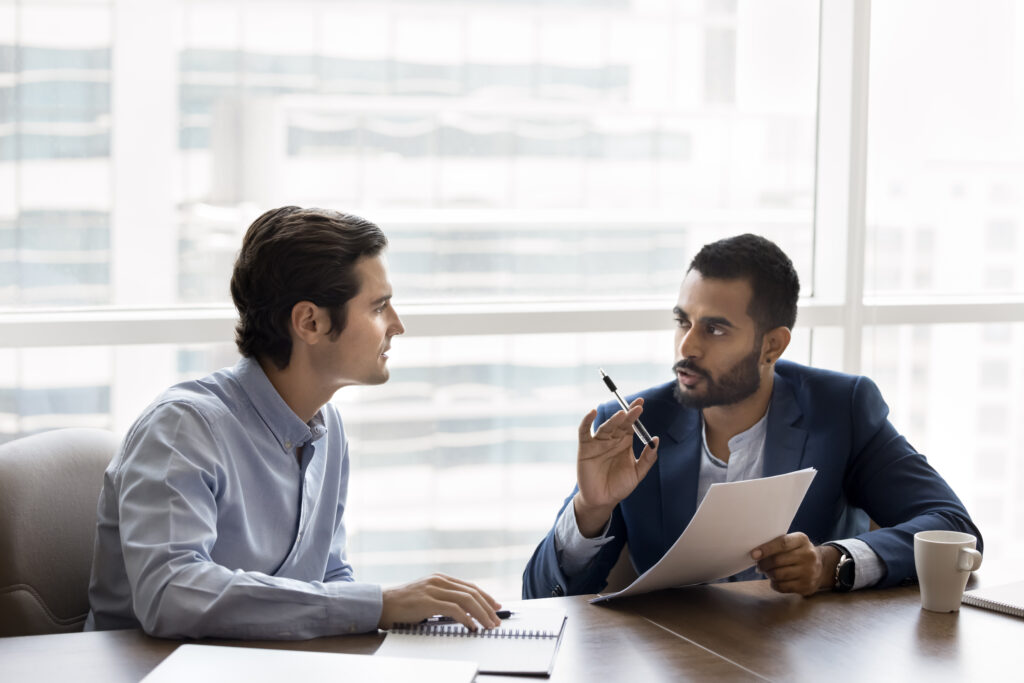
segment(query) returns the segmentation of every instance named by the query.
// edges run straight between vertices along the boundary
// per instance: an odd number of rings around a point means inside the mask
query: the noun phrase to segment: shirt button
[[[286,449],[291,449],[293,446],[292,442],[288,441],[286,441],[285,444],[284,443]]]

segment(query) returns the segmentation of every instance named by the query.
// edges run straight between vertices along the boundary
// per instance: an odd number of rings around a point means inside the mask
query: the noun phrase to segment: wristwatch
[[[836,548],[840,553],[840,559],[836,566],[835,571],[833,585],[833,590],[840,592],[848,592],[853,589],[855,578],[855,562],[851,553],[845,548],[836,544],[829,544]]]

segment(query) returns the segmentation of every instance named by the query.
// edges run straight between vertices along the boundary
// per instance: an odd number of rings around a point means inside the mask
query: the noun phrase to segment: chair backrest
[[[89,609],[88,592],[99,495],[104,471],[117,449],[118,441],[114,434],[103,430],[76,428],[39,433],[0,445],[0,636],[8,636],[80,631]]]
[[[624,589],[630,585],[639,575],[633,566],[629,554],[629,547],[627,542],[623,547],[618,559],[611,569],[607,578],[607,584],[601,592],[604,593],[616,592]]]

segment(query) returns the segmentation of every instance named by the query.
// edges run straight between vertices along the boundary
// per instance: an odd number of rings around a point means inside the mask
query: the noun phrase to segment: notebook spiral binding
[[[1016,605],[1009,601],[1005,601],[977,596],[965,592],[961,603],[988,609],[1013,616],[1024,617],[1024,606]]]
[[[501,627],[488,630],[470,631],[461,624],[441,625],[407,624],[399,624],[390,631],[401,634],[459,638],[463,637],[486,638],[521,639],[533,639],[556,638],[559,634],[540,630],[505,628]]]

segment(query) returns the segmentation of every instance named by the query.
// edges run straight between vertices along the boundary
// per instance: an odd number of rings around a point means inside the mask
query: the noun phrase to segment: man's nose
[[[403,324],[400,318],[397,313],[395,313],[393,323],[390,329],[391,329],[392,335],[400,335],[404,333],[405,329]]]
[[[694,357],[699,357],[700,353],[700,347],[699,342],[693,328],[683,333],[678,343],[678,350],[682,359]]]

